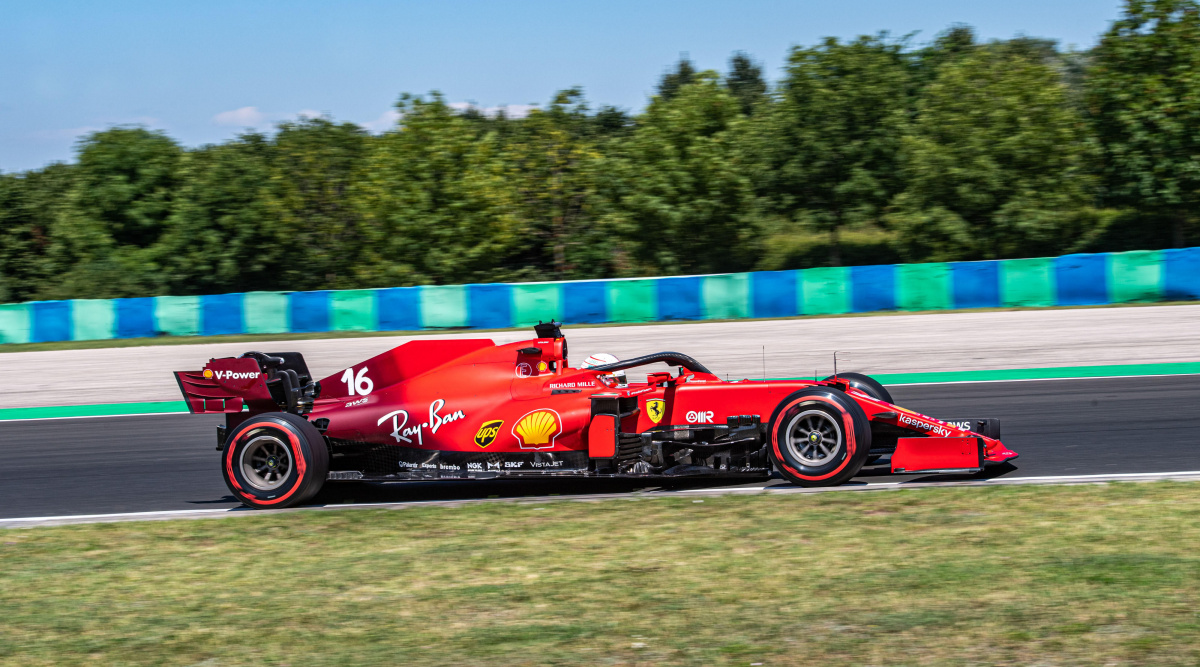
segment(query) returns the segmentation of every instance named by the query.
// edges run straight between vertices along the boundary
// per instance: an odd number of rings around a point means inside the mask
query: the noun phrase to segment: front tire
[[[863,374],[848,372],[825,378],[825,381],[837,379],[847,383],[851,387],[863,392],[876,399],[894,405],[895,402],[890,393],[884,386],[873,378]],[[872,455],[865,460],[864,465],[869,466],[876,464],[884,455]],[[890,448],[894,449],[895,444],[893,441]]]
[[[890,393],[884,386],[873,378],[864,374],[848,372],[825,378],[825,381],[839,379],[845,382],[851,387],[863,392],[874,398],[892,404],[896,404]]]
[[[227,485],[240,502],[252,508],[271,509],[290,507],[307,501],[319,491],[328,474],[329,454],[323,436],[314,426],[299,416],[288,413],[268,413],[249,418],[230,433],[226,441],[222,458],[222,473]]]
[[[794,392],[778,405],[770,423],[770,452],[773,463],[785,478],[797,485],[810,487],[838,485],[853,477],[860,470],[868,456],[871,446],[871,430],[866,415],[854,400],[841,391],[831,388],[815,387]]]

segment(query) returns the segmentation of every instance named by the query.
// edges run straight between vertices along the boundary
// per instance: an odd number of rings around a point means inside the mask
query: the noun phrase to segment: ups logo
[[[474,438],[474,443],[480,447],[485,448],[494,442],[503,424],[503,420],[493,420],[483,423],[477,432]]]

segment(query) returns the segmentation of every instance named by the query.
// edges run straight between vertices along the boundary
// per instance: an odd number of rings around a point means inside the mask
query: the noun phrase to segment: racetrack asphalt
[[[893,476],[884,469],[864,469],[855,482],[967,482],[994,476],[1047,476],[1200,471],[1200,375],[1175,376],[894,386],[890,390],[899,405],[939,417],[1000,417],[1003,442],[1021,455],[1014,465],[992,468],[977,476]],[[220,415],[165,415],[0,422],[0,450],[5,458],[0,470],[0,518],[34,517],[237,507],[220,477],[214,434]],[[323,504],[446,500],[554,495],[575,496],[654,489],[658,483],[627,480],[558,479],[473,482],[458,481],[381,484],[331,483],[313,502]],[[692,480],[673,489],[723,485]],[[777,478],[768,485],[787,485]]]

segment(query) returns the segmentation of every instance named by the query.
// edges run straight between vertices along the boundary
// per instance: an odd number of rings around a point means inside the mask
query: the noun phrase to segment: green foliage
[[[736,52],[730,61],[730,69],[725,79],[726,85],[733,97],[737,99],[740,105],[742,113],[749,115],[765,100],[768,87],[762,73],[762,67],[755,63],[745,52]]]
[[[358,181],[367,146],[367,134],[362,128],[351,123],[336,124],[325,118],[314,118],[280,125],[274,141],[270,175],[264,198],[269,217],[281,229],[286,251],[285,259],[277,268],[290,289],[345,288],[355,287],[355,256],[366,240],[360,232],[359,218],[348,195],[354,183]]]
[[[920,50],[912,63],[912,68],[920,85],[926,84],[934,78],[942,65],[972,52],[977,44],[976,36],[973,28],[963,24],[955,24],[937,36],[932,44]]]
[[[802,228],[794,232],[783,231],[766,236],[757,269],[761,270],[803,269],[826,266],[834,242],[829,233]],[[902,261],[895,233],[873,228],[845,231],[837,236],[838,251],[846,265],[861,265],[895,263]]]
[[[669,70],[663,75],[657,88],[658,96],[665,100],[669,100],[676,96],[684,86],[694,83],[697,77],[697,72],[688,57],[684,54],[675,66],[673,70]]]
[[[60,263],[69,267],[60,283],[45,289],[47,296],[58,298],[78,297],[95,298],[142,296],[159,292],[161,278],[156,246],[165,231],[180,181],[179,169],[184,151],[172,140],[163,134],[138,127],[130,128],[118,127],[90,135],[79,144],[79,161],[72,169],[73,186],[56,225]]]
[[[476,136],[474,119],[456,115],[436,92],[430,100],[405,95],[396,107],[404,116],[404,127],[374,141],[352,198],[362,217],[363,244],[355,256],[342,258],[362,285],[469,282],[490,279],[493,268],[507,263],[509,252],[516,245],[518,226],[502,154],[503,147],[495,131]]]
[[[759,153],[765,157],[767,168],[763,171],[761,188],[772,210],[793,220],[806,216],[819,230],[832,234],[830,264],[841,264],[837,235],[845,226],[878,221],[883,208],[902,187],[897,168],[898,153],[907,128],[911,80],[902,43],[879,37],[862,37],[844,44],[831,37],[814,48],[795,47],[790,55],[779,99],[758,127]]]
[[[264,135],[248,134],[222,145],[205,147],[188,153],[182,162],[180,173],[182,182],[159,254],[164,289],[173,294],[205,294],[226,291],[246,291],[284,288],[284,281],[276,269],[289,261],[289,242],[277,219],[267,205],[266,194],[271,181],[273,145]]]
[[[1114,23],[1094,51],[1086,78],[1087,102],[1104,155],[1104,174],[1112,201],[1163,214],[1171,222],[1175,244],[1182,244],[1195,208],[1200,202],[1200,5],[1194,0],[1128,0],[1123,16]]]
[[[185,149],[163,134],[138,127],[115,127],[82,139],[76,162],[0,177],[0,302],[49,299],[579,279],[940,260],[1006,258],[1200,244],[1194,213],[1200,201],[1200,0],[1125,0],[1124,13],[1092,51],[1062,52],[1053,41],[1028,37],[981,43],[969,26],[953,25],[925,46],[880,35],[794,47],[774,87],[748,53],[733,53],[725,75],[698,71],[686,54],[664,73],[646,110],[634,114],[611,106],[590,107],[579,89],[564,90],[523,118],[472,108],[456,111],[438,94],[400,97],[398,126],[378,135],[326,118],[304,119],[214,145]]]
[[[71,188],[71,168],[61,164],[55,164],[44,169],[21,174],[0,175],[0,302],[11,302],[38,299],[47,284],[53,280],[60,267],[56,254],[57,236],[55,228],[64,202]]]
[[[514,248],[515,270],[519,265],[533,280],[601,277],[612,274],[609,240],[611,220],[604,218],[605,204],[599,194],[605,161],[595,142],[597,135],[607,130],[590,118],[580,89],[559,92],[546,111],[534,110],[505,150],[504,159],[519,229]]]
[[[640,273],[691,273],[741,270],[754,265],[757,235],[752,219],[754,196],[752,184],[744,171],[739,129],[743,121],[738,103],[713,71],[698,74],[694,83],[681,87],[673,97],[658,96],[651,103],[633,136],[614,147],[613,168],[620,182],[616,206],[620,229],[630,245]]]
[[[1087,172],[1090,154],[1086,124],[1068,102],[1066,87],[1039,50],[1020,43],[977,46],[944,61],[918,101],[916,119],[903,141],[903,177],[908,187],[895,198],[889,222],[899,233],[905,255],[911,259],[976,259],[1048,255],[1068,246],[1080,234],[1078,213],[1090,202],[1092,181]]]
[[[137,128],[116,128],[94,134],[81,143],[76,174],[77,184],[75,205],[78,213],[90,224],[94,225],[118,246],[148,247],[158,240],[171,209],[174,190],[178,184],[178,165],[183,152],[175,142],[163,134]]]
[[[621,109],[610,105],[606,105],[601,107],[591,119],[594,136],[604,138],[624,136],[632,129],[633,123],[631,117]]]

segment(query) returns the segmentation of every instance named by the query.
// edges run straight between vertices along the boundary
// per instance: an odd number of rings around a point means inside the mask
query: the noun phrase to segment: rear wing
[[[320,393],[320,382],[313,382],[302,355],[296,352],[278,353],[249,352],[238,357],[212,359],[199,371],[178,371],[173,373],[190,412],[196,414],[238,413],[247,408],[254,412],[275,411],[279,410],[300,414],[311,411],[313,403]]]

